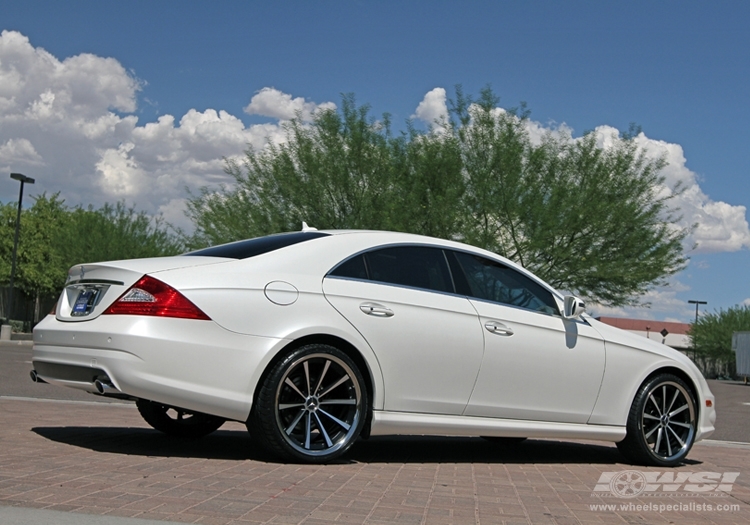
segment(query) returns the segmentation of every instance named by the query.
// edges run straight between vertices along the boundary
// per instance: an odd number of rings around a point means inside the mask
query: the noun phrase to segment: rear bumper
[[[103,375],[123,394],[241,421],[246,419],[250,411],[254,386],[275,348],[284,344],[284,340],[233,333],[210,321],[128,316],[101,316],[88,322],[66,323],[48,315],[35,329],[32,362],[40,378],[52,384],[96,392],[95,380]]]

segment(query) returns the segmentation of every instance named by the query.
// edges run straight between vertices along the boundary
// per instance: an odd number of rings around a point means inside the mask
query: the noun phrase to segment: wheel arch
[[[671,374],[683,380],[690,389],[691,393],[693,396],[697,413],[696,416],[696,420],[700,421],[702,411],[700,391],[694,380],[690,375],[680,368],[673,366],[662,366],[650,372],[641,382],[636,392],[636,395],[644,385],[653,378],[662,374]]]
[[[363,429],[360,435],[365,438],[369,436],[370,428],[372,420],[373,400],[375,396],[374,387],[375,382],[371,368],[363,355],[352,343],[338,336],[323,333],[304,335],[290,342],[278,351],[266,365],[256,384],[252,399],[257,399],[258,393],[274,366],[291,352],[300,347],[312,344],[324,344],[335,347],[342,351],[356,364],[363,376],[368,400],[368,411]],[[255,402],[253,402],[251,413],[255,410]]]

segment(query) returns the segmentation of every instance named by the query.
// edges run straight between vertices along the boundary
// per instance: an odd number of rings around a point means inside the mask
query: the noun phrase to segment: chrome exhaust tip
[[[38,376],[36,370],[32,369],[30,372],[30,377],[33,382],[38,383],[42,383],[46,384],[46,380],[45,382],[41,377]]]
[[[115,386],[110,383],[104,382],[98,379],[94,383],[95,388],[96,388],[98,393],[102,395],[106,395],[121,394],[121,393]]]

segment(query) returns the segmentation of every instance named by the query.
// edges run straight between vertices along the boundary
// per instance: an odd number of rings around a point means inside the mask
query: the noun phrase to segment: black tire
[[[136,404],[140,414],[147,423],[155,429],[173,437],[184,438],[200,438],[213,432],[223,425],[225,419],[215,416],[186,410],[142,399],[139,399]]]
[[[637,464],[667,467],[672,467],[679,464],[685,459],[695,440],[698,412],[694,394],[689,386],[680,378],[671,374],[661,374],[646,381],[639,389],[632,404],[626,425],[627,431],[626,438],[616,445],[625,457]]]
[[[511,437],[489,436],[479,436],[483,439],[489,442],[500,445],[505,446],[511,446],[519,444],[527,440],[527,437]]]
[[[247,424],[248,428],[269,451],[286,460],[313,463],[329,462],[345,453],[357,439],[364,425],[368,408],[368,396],[363,378],[355,363],[343,352],[332,346],[321,344],[311,344],[293,350],[273,367],[263,381]]]

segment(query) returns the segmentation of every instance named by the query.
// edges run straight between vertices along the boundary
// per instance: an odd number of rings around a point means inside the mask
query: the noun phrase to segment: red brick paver
[[[623,463],[618,451],[610,444],[532,440],[514,447],[502,447],[477,438],[383,438],[360,442],[339,464],[316,466],[279,463],[259,450],[240,424],[228,424],[210,437],[195,441],[176,441],[148,428],[131,405],[90,404],[0,398],[0,504],[201,524],[423,524],[527,524],[622,523],[729,524],[750,523],[750,448],[696,444],[687,462],[674,472],[741,472],[729,494],[697,493],[691,496],[617,498],[607,494],[591,496],[601,473],[629,470],[665,472],[661,469],[637,467]],[[739,505],[735,511],[705,510],[708,505]],[[658,504],[678,506],[672,510],[653,510]],[[591,508],[602,503],[617,506],[612,510]]]

